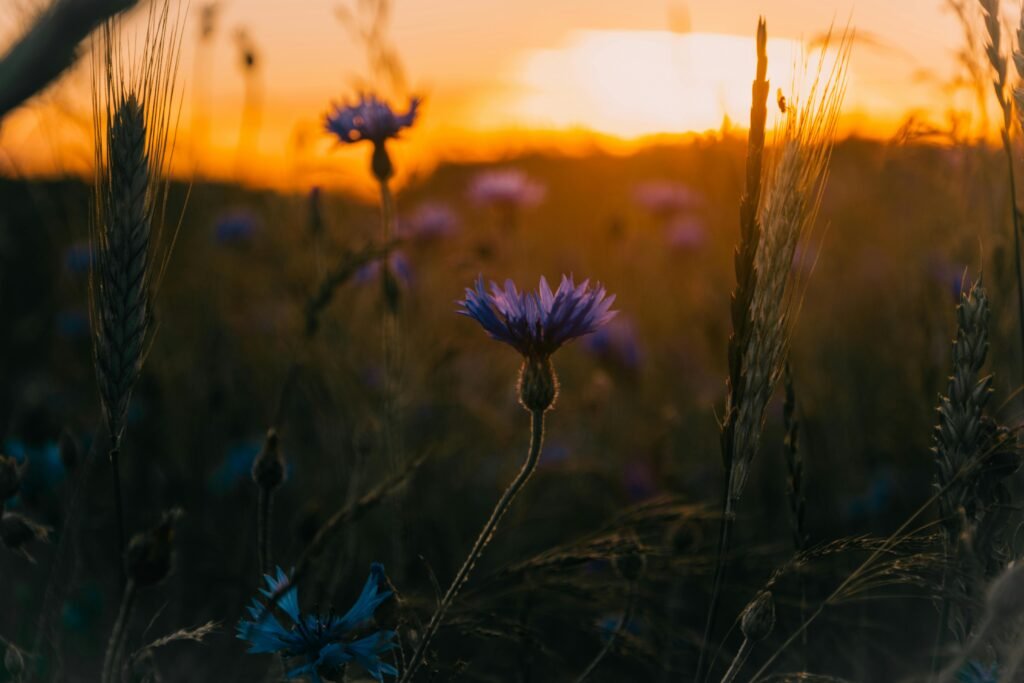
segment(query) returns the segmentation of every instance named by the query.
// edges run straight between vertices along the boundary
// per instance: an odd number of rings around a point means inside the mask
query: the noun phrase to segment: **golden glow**
[[[726,117],[734,122],[744,122],[750,107],[750,82],[756,66],[752,40],[738,36],[694,33],[680,34],[664,31],[585,31],[573,33],[564,47],[536,50],[523,54],[516,67],[514,90],[507,102],[484,103],[477,121],[516,124],[532,128],[582,128],[626,139],[661,133],[696,132],[719,129]],[[795,40],[771,39],[768,44],[770,80],[788,90],[801,55],[801,45]]]

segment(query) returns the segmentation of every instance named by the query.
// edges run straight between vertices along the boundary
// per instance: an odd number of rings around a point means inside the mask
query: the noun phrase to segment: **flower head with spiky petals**
[[[599,284],[591,287],[589,279],[576,286],[571,276],[563,276],[557,291],[552,291],[545,278],[541,277],[537,292],[519,292],[512,280],[507,280],[503,289],[493,282],[489,294],[485,289],[483,278],[478,279],[474,288],[466,288],[466,298],[458,304],[462,307],[458,312],[474,319],[495,339],[511,345],[528,359],[546,359],[567,342],[595,331],[613,318],[617,311],[610,310],[616,296],[608,295],[604,287]]]
[[[385,573],[380,563],[373,563],[370,574],[359,597],[347,613],[340,617],[333,615],[303,615],[299,608],[297,587],[291,584],[291,578],[278,566],[275,576],[265,575],[267,587],[259,592],[272,604],[276,604],[290,619],[291,625],[282,624],[259,598],[254,598],[248,609],[251,620],[241,620],[237,627],[237,637],[250,643],[249,653],[278,653],[284,657],[304,660],[285,674],[291,679],[306,675],[315,683],[320,683],[322,672],[335,671],[354,661],[378,681],[382,681],[384,675],[398,676],[395,667],[381,660],[381,655],[396,647],[394,632],[381,630],[355,641],[344,641],[356,628],[372,619],[375,609],[392,594],[379,588]]]
[[[397,114],[388,103],[374,95],[363,94],[356,103],[350,104],[334,105],[333,111],[327,115],[325,123],[327,130],[334,134],[342,143],[353,143],[367,140],[377,144],[382,144],[388,139],[397,137],[402,129],[410,127],[414,124],[420,102],[420,98],[411,98],[406,113]]]

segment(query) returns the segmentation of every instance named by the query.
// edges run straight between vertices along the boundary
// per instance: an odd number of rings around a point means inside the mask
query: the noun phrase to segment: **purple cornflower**
[[[694,251],[703,247],[707,240],[707,230],[702,220],[691,215],[677,217],[666,226],[666,238],[670,246],[681,251]]]
[[[224,245],[237,244],[243,244],[249,242],[259,230],[260,223],[258,216],[246,209],[236,209],[227,212],[217,219],[214,229],[214,237],[217,242]]]
[[[466,298],[460,302],[459,313],[475,319],[493,339],[507,343],[521,353],[524,359],[518,387],[520,402],[530,411],[542,413],[552,406],[558,391],[558,383],[550,358],[559,347],[575,338],[594,332],[614,317],[617,312],[610,309],[616,297],[608,295],[604,287],[599,284],[591,287],[588,279],[577,286],[571,277],[563,276],[558,290],[553,293],[545,278],[541,277],[537,292],[519,292],[512,280],[506,280],[504,290],[492,281],[490,294],[485,289],[483,278],[478,278],[475,289],[466,288]]]
[[[628,370],[637,370],[641,364],[643,359],[643,352],[640,345],[635,327],[631,321],[623,317],[619,317],[583,340],[583,347],[596,356],[610,363]]]
[[[459,220],[457,214],[446,204],[434,202],[428,202],[419,205],[409,216],[399,223],[399,235],[423,241],[431,241],[453,235],[459,229]]]
[[[469,196],[472,201],[480,205],[506,207],[534,207],[543,200],[546,190],[543,186],[518,169],[500,169],[481,172],[472,180],[469,190]]]
[[[409,260],[401,250],[392,251],[388,258],[389,270],[397,282],[407,287],[412,285],[414,278],[413,268]],[[355,274],[353,278],[357,284],[364,285],[374,281],[380,277],[382,259],[377,259],[361,267]]]
[[[657,216],[666,218],[671,215],[684,210],[695,208],[703,203],[701,195],[688,186],[679,183],[658,180],[641,183],[634,188],[634,199],[644,209]]]
[[[385,144],[388,139],[397,137],[402,129],[410,127],[414,124],[421,101],[419,98],[410,98],[408,109],[405,114],[396,114],[388,103],[372,94],[362,94],[357,102],[351,104],[333,105],[333,111],[326,116],[325,127],[343,143],[354,143],[366,140],[372,142],[374,146],[372,170],[376,178],[385,183],[393,174],[393,168],[387,153]]]
[[[466,299],[458,303],[462,306],[458,313],[476,319],[492,338],[512,346],[528,359],[547,359],[566,342],[595,331],[612,319],[617,312],[610,310],[616,296],[608,295],[604,287],[598,284],[591,288],[588,280],[576,286],[572,277],[563,276],[557,291],[552,291],[546,280],[542,275],[537,292],[519,292],[512,280],[506,280],[504,290],[492,281],[490,294],[485,289],[483,277],[478,278],[475,289],[466,288]]]
[[[69,274],[76,275],[83,275],[88,274],[91,267],[92,257],[92,249],[90,243],[86,241],[73,244],[66,249],[64,253],[64,263],[65,269]]]

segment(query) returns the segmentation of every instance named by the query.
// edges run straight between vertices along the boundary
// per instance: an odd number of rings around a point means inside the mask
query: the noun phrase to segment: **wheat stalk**
[[[176,229],[168,244],[162,238],[167,195],[167,172],[172,153],[179,101],[176,77],[181,36],[179,14],[171,14],[171,0],[150,3],[146,27],[141,43],[125,35],[117,18],[105,23],[93,55],[93,102],[95,145],[95,179],[92,235],[95,257],[90,279],[90,297],[95,371],[109,440],[119,551],[124,550],[124,515],[121,494],[119,456],[131,394],[138,379],[153,330],[151,301],[166,266]]]

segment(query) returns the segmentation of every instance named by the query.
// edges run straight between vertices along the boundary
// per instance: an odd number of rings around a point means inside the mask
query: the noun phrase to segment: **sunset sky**
[[[646,136],[720,129],[724,116],[742,127],[747,114],[753,66],[753,32],[759,13],[768,18],[771,87],[788,90],[803,47],[830,27],[851,24],[857,31],[844,116],[844,131],[875,136],[890,135],[910,111],[921,110],[939,122],[951,106],[970,106],[966,94],[953,101],[945,86],[955,75],[954,51],[963,43],[962,31],[943,0],[631,0],[395,0],[388,35],[401,56],[410,92],[426,96],[421,120],[395,151],[401,169],[424,169],[444,158],[490,158],[535,145],[573,147],[595,143],[624,150]],[[361,83],[374,82],[363,50],[336,15],[342,0],[222,0],[214,34],[205,48],[198,39],[202,1],[193,0],[187,19],[179,77],[184,95],[177,160],[180,173],[198,167],[202,174],[240,178],[252,184],[302,187],[311,183],[346,184],[362,174],[368,149],[335,147],[322,131],[321,120],[331,102],[352,95]],[[58,87],[8,119],[0,131],[0,170],[28,172],[86,168],[90,160],[89,71],[84,63]],[[250,80],[257,104],[250,112],[252,125],[242,134],[245,85],[237,33],[242,28],[250,38],[259,58]],[[0,10],[0,47],[9,43],[24,22],[19,0]]]

